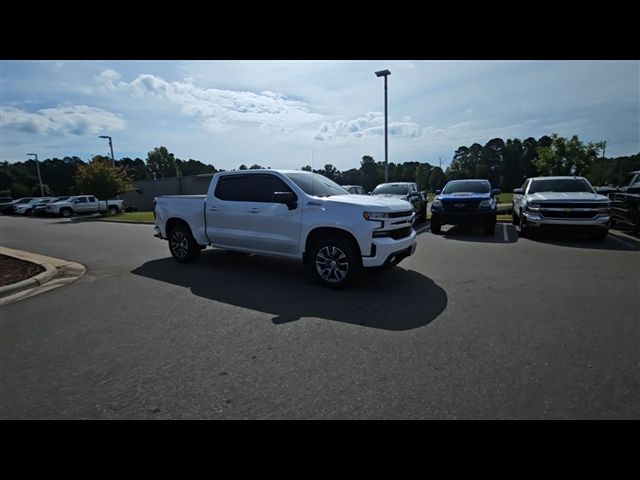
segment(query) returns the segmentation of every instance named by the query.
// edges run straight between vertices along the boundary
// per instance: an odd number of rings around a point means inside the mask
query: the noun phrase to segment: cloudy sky
[[[108,144],[97,135],[112,135],[116,159],[124,156],[146,158],[146,152],[162,144],[181,159],[193,158],[226,169],[256,163],[274,168],[297,168],[314,162],[315,169],[331,163],[341,170],[359,166],[359,158],[367,154],[384,161],[384,111],[383,80],[373,75],[376,70],[389,68],[389,162],[417,161],[448,165],[457,146],[485,143],[492,138],[522,138],[557,133],[563,136],[578,135],[583,141],[607,141],[607,156],[629,155],[640,152],[640,61],[62,61],[1,61],[0,66],[0,161],[23,161],[27,152],[37,152],[40,159],[75,155],[87,160],[94,154],[108,154]]]

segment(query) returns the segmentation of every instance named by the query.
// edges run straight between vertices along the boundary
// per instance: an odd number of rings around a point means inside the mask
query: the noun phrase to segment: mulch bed
[[[37,264],[12,257],[0,254],[0,287],[10,285],[32,277],[46,270],[45,268]]]

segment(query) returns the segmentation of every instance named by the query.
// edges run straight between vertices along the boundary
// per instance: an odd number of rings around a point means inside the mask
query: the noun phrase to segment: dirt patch
[[[0,286],[6,286],[25,280],[45,271],[45,268],[37,264],[12,257],[0,254]]]

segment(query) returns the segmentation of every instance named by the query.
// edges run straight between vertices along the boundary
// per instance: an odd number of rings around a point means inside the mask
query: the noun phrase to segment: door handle
[[[252,208],[248,211],[251,213],[258,213],[261,211],[257,208]]]
[[[214,206],[211,206],[207,209],[210,211],[217,211],[218,209],[218,208]]]

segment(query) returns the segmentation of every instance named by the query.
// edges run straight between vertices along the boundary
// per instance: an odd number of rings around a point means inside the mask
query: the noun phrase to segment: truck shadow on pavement
[[[519,237],[516,229],[514,225],[503,223],[497,223],[493,235],[485,235],[482,227],[469,225],[459,226],[443,226],[440,235],[447,239],[453,240],[474,242],[483,243],[513,243],[517,242]]]
[[[274,315],[273,324],[280,324],[298,320],[304,317],[315,317],[374,328],[397,331],[411,330],[429,324],[445,310],[448,301],[446,292],[427,277],[417,272],[399,266],[383,271],[365,271],[362,279],[343,290],[332,290],[316,284],[302,265],[298,262],[210,249],[204,251],[199,259],[193,264],[179,265],[171,257],[150,261],[132,271],[134,274],[188,288],[196,295],[212,300]]]
[[[640,241],[636,239],[622,236],[611,230],[607,236],[602,240],[591,239],[587,234],[567,231],[555,231],[551,230],[547,231],[536,232],[533,236],[529,236],[528,239],[534,242],[566,247],[575,248],[598,250],[629,251],[640,251]]]

